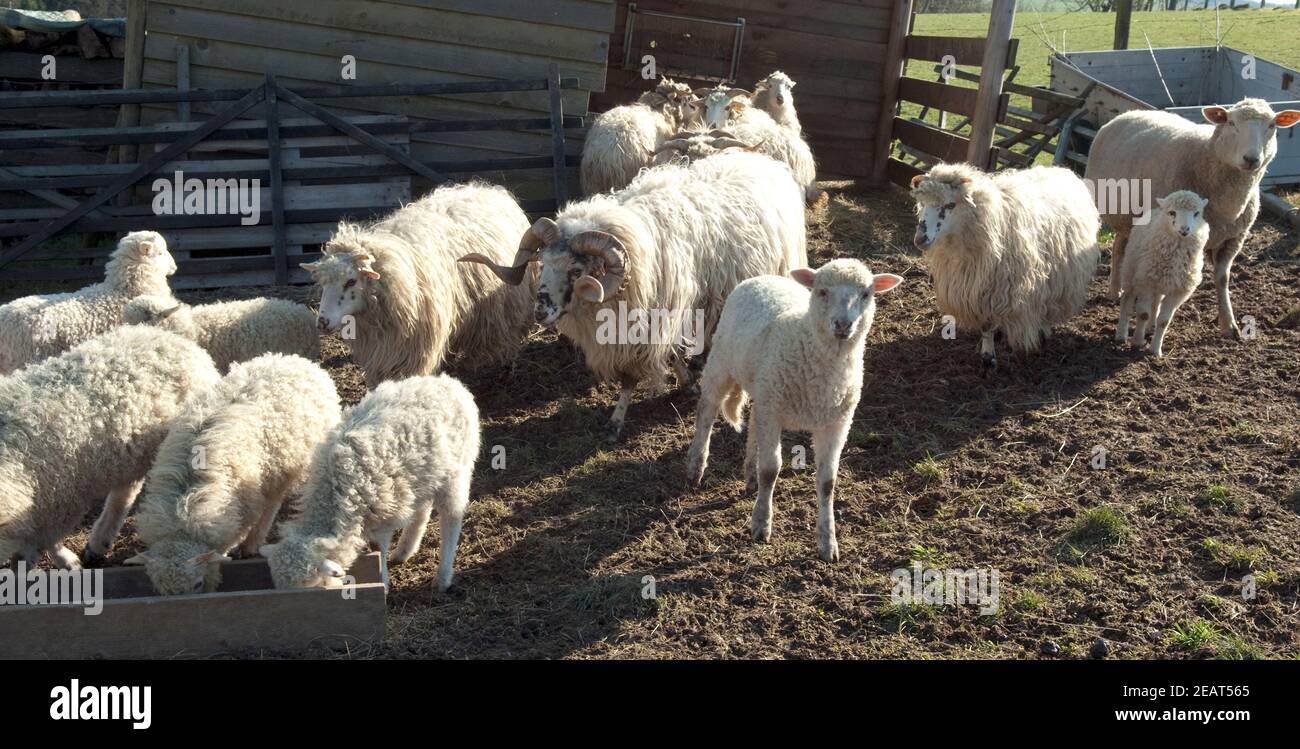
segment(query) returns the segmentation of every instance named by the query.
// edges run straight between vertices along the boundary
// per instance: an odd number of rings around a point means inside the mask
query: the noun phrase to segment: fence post
[[[1116,0],[1116,17],[1113,41],[1113,49],[1118,50],[1128,49],[1133,0]]]
[[[1008,55],[1016,5],[1015,0],[995,0],[990,18],[981,65],[980,84],[971,128],[969,145],[966,160],[983,169],[995,168],[996,164],[991,162],[991,152],[993,137],[999,113],[1002,81]]]
[[[888,39],[882,85],[883,94],[875,141],[875,150],[871,180],[873,184],[885,183],[888,164],[891,155],[892,127],[897,108],[899,88],[906,64],[905,48],[913,7],[913,0],[900,0],[896,6]]]
[[[276,284],[280,286],[288,285],[288,276],[286,238],[282,174],[282,152],[279,125],[278,95],[274,74],[266,73],[265,81],[268,163],[270,183],[273,236],[273,255]]]
[[[550,115],[552,139],[554,194],[557,212],[562,209],[567,202],[567,175],[561,82],[557,63],[550,63],[548,67],[548,88],[550,96]]]

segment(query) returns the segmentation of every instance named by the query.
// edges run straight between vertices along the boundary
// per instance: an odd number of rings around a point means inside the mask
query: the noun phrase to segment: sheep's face
[[[167,539],[156,544],[148,550],[125,561],[128,565],[142,564],[156,591],[162,595],[178,595],[216,591],[221,581],[221,564],[229,559],[218,551],[205,550],[198,543],[176,539]]]
[[[159,233],[152,231],[138,231],[127,234],[119,243],[113,255],[114,258],[121,257],[129,258],[133,263],[143,265],[163,276],[170,276],[176,272],[177,266],[168,249],[166,241]]]
[[[833,341],[856,341],[868,334],[874,320],[875,294],[889,292],[902,281],[901,277],[893,274],[873,274],[866,265],[857,260],[842,259],[829,262],[817,271],[805,268],[792,271],[790,276],[811,290],[809,314],[817,335]]]
[[[918,219],[914,236],[914,245],[923,251],[933,246],[948,234],[956,232],[963,221],[968,210],[975,205],[968,191],[970,181],[968,177],[938,171],[943,167],[936,167],[930,174],[917,176],[913,181],[913,196],[916,201],[916,212]]]
[[[339,584],[345,575],[345,571],[340,563],[328,557],[336,551],[334,545],[323,539],[291,535],[278,543],[262,546],[259,553],[267,559],[274,584],[279,589],[314,587],[325,587]]]
[[[1166,197],[1156,199],[1159,221],[1163,221],[1169,232],[1185,237],[1199,233],[1206,222],[1203,213],[1208,201],[1191,191],[1177,191]]]
[[[320,261],[301,264],[303,268],[311,272],[315,283],[320,287],[321,299],[317,317],[318,325],[322,330],[333,332],[342,328],[347,320],[363,312],[373,291],[372,286],[382,277],[372,266],[374,261],[372,256],[364,251],[331,253],[327,247],[327,253]]]
[[[123,324],[134,324],[160,325],[181,311],[188,306],[172,298],[155,295],[144,295],[131,300],[123,310]]]
[[[768,89],[773,100],[778,108],[793,107],[794,100],[792,90],[796,83],[785,74],[779,71],[768,76],[759,86]]]
[[[535,308],[535,318],[538,323],[549,328],[574,306],[575,301],[593,301],[585,291],[587,283],[582,279],[590,279],[600,272],[599,259],[592,256],[572,253],[562,244],[545,248],[542,253],[542,262]]]
[[[1276,135],[1279,128],[1288,128],[1300,121],[1300,111],[1290,110],[1274,113],[1267,103],[1258,99],[1245,99],[1228,109],[1217,106],[1205,107],[1202,111],[1203,117],[1216,128],[1213,138],[1215,151],[1222,161],[1246,172],[1262,172],[1277,154]]]

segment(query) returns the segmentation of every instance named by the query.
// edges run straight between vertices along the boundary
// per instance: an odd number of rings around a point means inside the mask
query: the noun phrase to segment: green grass
[[[1213,538],[1207,538],[1200,545],[1202,551],[1212,562],[1226,568],[1250,569],[1264,557],[1264,551],[1258,547],[1223,542]]]
[[[1244,502],[1241,498],[1234,495],[1228,486],[1221,484],[1214,484],[1206,487],[1199,496],[1201,502],[1224,512],[1235,514],[1241,512],[1244,507]]]
[[[928,456],[913,465],[911,471],[925,484],[940,483],[945,477],[946,473],[941,463],[932,456]]]
[[[1217,640],[1221,635],[1219,629],[1213,624],[1202,619],[1196,619],[1178,623],[1173,626],[1170,638],[1173,645],[1188,650],[1198,650],[1209,645]]]
[[[1127,533],[1128,527],[1124,518],[1113,506],[1101,505],[1089,509],[1077,518],[1066,538],[1067,542],[1080,547],[1094,547],[1112,544],[1121,541]]]

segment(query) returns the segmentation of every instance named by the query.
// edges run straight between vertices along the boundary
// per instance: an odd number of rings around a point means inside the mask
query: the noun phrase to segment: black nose
[[[1252,157],[1246,156],[1243,160],[1249,167],[1254,168],[1259,164],[1260,160],[1256,157]]]

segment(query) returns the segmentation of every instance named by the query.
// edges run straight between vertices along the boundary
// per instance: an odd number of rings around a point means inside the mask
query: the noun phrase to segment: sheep
[[[724,128],[730,124],[742,120],[755,121],[760,124],[775,123],[774,119],[763,110],[752,108],[752,94],[744,89],[730,88],[720,84],[713,88],[697,88],[694,93],[699,98],[701,105],[703,124],[715,129]]]
[[[759,144],[748,144],[737,139],[728,131],[715,129],[708,132],[683,131],[675,134],[655,151],[654,165],[658,165],[678,161],[686,163],[735,149],[750,151],[757,151]]]
[[[388,584],[387,565],[403,563],[418,551],[431,513],[436,508],[441,530],[441,555],[436,583],[438,591],[445,591],[452,582],[455,556],[480,440],[478,412],[472,395],[459,381],[445,375],[384,382],[346,413],[313,458],[295,518],[282,526],[282,540],[260,550],[267,558],[277,588],[307,587],[337,583],[369,542],[378,546],[384,559],[384,584]],[[392,535],[399,528],[403,529],[398,547],[388,556]]]
[[[752,100],[754,107],[767,113],[779,124],[790,129],[797,134],[801,133],[801,126],[795,108],[792,90],[796,83],[781,71],[775,71],[755,84]]]
[[[74,292],[23,297],[0,307],[0,374],[11,372],[31,363],[60,354],[77,344],[117,327],[121,322],[122,310],[130,299],[143,294],[171,296],[167,278],[178,269],[162,236],[153,231],[138,231],[126,235],[118,244],[105,267],[105,280]]]
[[[781,432],[786,429],[812,433],[817,464],[818,548],[822,560],[839,560],[833,509],[834,488],[840,455],[861,395],[865,341],[874,320],[876,295],[890,291],[903,280],[895,274],[874,274],[862,261],[839,258],[814,271],[805,267],[791,272],[790,277],[762,276],[739,283],[726,301],[703,374],[694,438],[688,453],[688,477],[698,488],[707,464],[712,426],[719,412],[738,432],[742,428],[745,400],[753,399],[743,472],[748,486],[759,491],[750,524],[755,541],[769,542],[772,528],[772,495],[781,464]]]
[[[266,353],[294,354],[312,359],[319,358],[320,347],[314,312],[305,306],[281,299],[259,298],[193,306],[182,303],[171,297],[146,295],[138,297],[127,304],[123,312],[123,322],[127,324],[151,324],[181,335],[199,344],[212,356],[220,371],[227,372],[233,363],[247,361]]]
[[[805,202],[809,205],[820,205],[825,199],[825,194],[816,185],[816,163],[810,148],[798,130],[779,124],[764,111],[755,107],[745,91],[718,87],[710,91],[705,98],[705,119],[709,127],[723,129],[739,142],[752,144],[755,151],[787,164],[805,193]]]
[[[583,350],[587,364],[599,378],[620,383],[620,396],[609,423],[608,440],[616,440],[621,433],[633,389],[647,379],[657,388],[670,366],[682,384],[689,379],[681,349],[686,345],[705,351],[724,299],[741,280],[766,273],[784,273],[807,264],[803,195],[785,165],[756,154],[733,151],[685,165],[668,164],[646,171],[625,190],[569,204],[554,220],[540,218],[523,237],[511,267],[480,255],[466,255],[461,261],[485,263],[507,283],[520,284],[533,261],[542,264],[534,315],[539,323],[554,327]],[[647,333],[647,317],[658,324]]]
[[[187,398],[214,386],[220,377],[209,355],[194,343],[169,332],[141,326],[122,326],[0,379],[0,565],[8,561],[15,552],[32,565],[46,551],[62,569],[79,569],[78,558],[61,544],[91,508],[96,497],[108,496],[85,549],[87,561],[101,560],[116,537],[142,483],[155,452]]]
[[[142,564],[158,593],[168,595],[215,591],[221,580],[221,564],[237,545],[245,558],[256,554],[265,540],[285,496],[299,485],[317,447],[340,420],[341,406],[333,381],[320,366],[301,357],[271,353],[232,366],[229,373],[211,389],[190,399],[173,423],[148,474],[136,518],[136,528],[147,550],[126,560],[126,564]]]
[[[1013,351],[1034,352],[1053,327],[1070,319],[1083,307],[1097,265],[1099,217],[1087,185],[1069,170],[1049,166],[987,174],[967,164],[940,164],[911,180],[918,218],[914,241],[928,264],[941,313],[952,316],[959,327],[981,332],[980,350],[985,372],[997,369],[995,335],[1002,331]]]
[[[434,373],[450,361],[469,369],[514,358],[530,326],[531,288],[502,285],[487,271],[454,262],[469,251],[504,260],[508,248],[528,227],[527,217],[505,188],[480,183],[442,187],[367,227],[341,222],[319,261],[302,264],[322,290],[318,321],[322,329],[341,332],[371,389],[383,380]]]
[[[645,168],[651,166],[653,157],[660,144],[687,122],[699,120],[689,86],[664,78],[653,91],[645,92],[636,103],[615,107],[599,115],[592,124],[584,143],[580,166],[580,183],[583,193],[588,196],[624,188]]]
[[[1277,151],[1276,136],[1278,128],[1288,128],[1300,121],[1300,111],[1290,110],[1275,113],[1264,100],[1247,98],[1230,107],[1208,106],[1201,111],[1208,124],[1194,124],[1175,114],[1161,111],[1132,111],[1116,117],[1100,129],[1092,145],[1085,177],[1094,187],[1103,221],[1116,232],[1111,253],[1110,298],[1119,299],[1124,255],[1136,217],[1149,207],[1134,199],[1122,200],[1119,190],[1130,185],[1141,186],[1148,197],[1186,189],[1210,200],[1205,217],[1211,231],[1205,250],[1214,266],[1220,334],[1227,338],[1241,338],[1228,291],[1231,269],[1259,212],[1259,184]]]
[[[1181,190],[1156,200],[1159,217],[1153,211],[1144,224],[1135,226],[1127,244],[1121,269],[1123,295],[1116,333],[1117,343],[1127,343],[1129,319],[1136,309],[1137,317],[1134,345],[1140,346],[1144,343],[1148,321],[1155,320],[1155,328],[1149,351],[1161,358],[1163,338],[1174,313],[1193,293],[1201,281],[1204,250],[1210,230],[1204,216],[1208,201],[1191,191]]]

